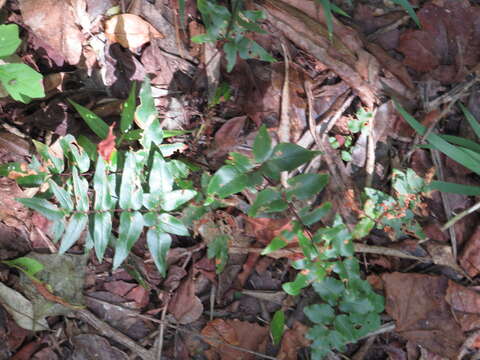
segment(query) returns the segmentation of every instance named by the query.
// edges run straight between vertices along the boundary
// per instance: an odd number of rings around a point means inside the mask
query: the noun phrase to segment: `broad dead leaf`
[[[31,0],[19,0],[20,9],[25,24],[29,26],[36,36],[40,38],[55,50],[63,56],[64,60],[70,64],[74,65],[79,62],[82,52],[83,35],[76,23],[74,12],[68,1],[46,0],[41,1]]]
[[[137,15],[129,14],[119,14],[106,21],[105,26],[105,34],[110,41],[114,43],[118,43],[124,47],[133,51],[155,38],[161,38],[165,37],[150,24]]]
[[[468,273],[469,276],[474,277],[479,274],[480,270],[480,226],[478,226],[468,241],[459,259],[459,261],[464,270]]]
[[[295,321],[291,329],[288,329],[284,334],[282,338],[281,345],[277,358],[280,360],[296,359],[299,350],[310,345],[310,340],[306,339],[305,335],[309,328],[298,321]]]
[[[384,274],[382,278],[385,284],[386,296],[386,312],[396,320],[396,332],[403,337],[436,353],[451,358],[456,356],[465,338],[460,327],[453,316],[449,305],[445,300],[448,283],[448,278],[418,274],[405,274],[396,272],[389,274]]]
[[[417,14],[423,30],[407,30],[401,35],[398,50],[405,55],[404,63],[414,69],[421,72],[429,72],[430,76],[445,83],[450,83],[456,80],[461,80],[466,73],[467,68],[478,63],[480,56],[480,8],[470,6],[469,2],[464,0],[448,0],[441,2],[428,2]]]
[[[206,324],[201,333],[206,337],[218,339],[218,342],[212,339],[204,339],[210,345],[211,345],[221,360],[251,360],[255,359],[254,355],[231,348],[225,345],[225,343],[238,346],[250,350],[260,352],[264,352],[266,341],[268,337],[268,328],[259,325],[255,323],[251,323],[236,319],[230,320],[216,319]]]
[[[192,277],[190,277],[182,283],[174,295],[169,304],[169,311],[180,324],[188,324],[194,322],[202,315],[204,307],[201,301],[195,294],[195,283]]]

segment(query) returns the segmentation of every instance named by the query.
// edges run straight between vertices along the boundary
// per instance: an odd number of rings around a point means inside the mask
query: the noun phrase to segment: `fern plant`
[[[11,163],[1,167],[1,174],[16,178],[20,185],[34,187],[41,185],[41,191],[31,198],[17,200],[52,221],[55,240],[61,240],[59,252],[64,253],[72,247],[86,229],[87,248],[94,248],[98,260],[102,261],[108,244],[112,244],[115,250],[112,268],[118,268],[126,258],[145,228],[147,243],[156,266],[162,275],[166,275],[166,255],[172,240],[170,234],[189,236],[188,228],[172,213],[194,198],[198,192],[179,185],[189,172],[188,166],[181,161],[168,159],[174,149],[183,144],[162,144],[163,136],[151,93],[149,82],[145,81],[140,91],[141,104],[135,109],[134,87],[124,107],[121,125],[122,134],[120,140],[138,135],[140,147],[137,151],[116,149],[114,137],[107,124],[86,108],[74,103],[84,119],[100,137],[104,137],[103,150],[107,152],[100,156],[88,155],[72,135],[68,135],[58,140],[63,152],[63,157],[56,156],[45,144],[34,142],[40,158],[34,157],[29,165]],[[134,117],[143,127],[140,131],[131,129]]]

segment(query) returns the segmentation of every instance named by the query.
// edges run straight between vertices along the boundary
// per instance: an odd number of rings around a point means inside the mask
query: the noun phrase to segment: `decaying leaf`
[[[462,331],[452,314],[449,305],[445,299],[448,285],[448,278],[419,274],[405,274],[397,272],[381,276],[385,284],[386,296],[386,312],[396,320],[396,332],[403,337],[436,353],[451,358],[455,357],[465,339]]]
[[[82,52],[83,35],[76,23],[74,12],[69,2],[65,1],[49,0],[40,1],[32,0],[20,0],[19,3],[24,22],[28,25],[35,34],[64,57],[64,60],[70,64],[74,65],[79,62]]]
[[[211,338],[215,338],[219,340],[218,342],[212,339],[205,339],[206,342],[213,347],[215,353],[223,360],[228,360],[232,359],[241,360],[251,360],[255,359],[254,355],[234,349],[225,345],[225,343],[238,346],[242,348],[259,352],[264,352],[265,345],[268,335],[268,328],[259,325],[255,323],[251,323],[236,319],[230,320],[216,319],[206,324],[201,333],[205,336]]]
[[[204,308],[202,303],[199,298],[195,294],[195,283],[190,276],[187,280],[182,283],[170,302],[169,305],[169,312],[172,313],[176,320],[181,324],[188,324],[193,322],[201,316]]]
[[[118,43],[124,47],[133,51],[155,38],[161,38],[165,37],[150,24],[137,15],[131,14],[119,14],[106,21],[105,26],[105,34],[110,41],[114,43]]]

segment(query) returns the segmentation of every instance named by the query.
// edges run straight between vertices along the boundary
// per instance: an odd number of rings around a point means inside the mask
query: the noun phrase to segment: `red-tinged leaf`
[[[112,154],[115,150],[115,140],[116,136],[113,133],[113,129],[115,125],[115,123],[113,123],[109,128],[108,136],[97,145],[98,152],[106,162],[110,162],[111,156]]]

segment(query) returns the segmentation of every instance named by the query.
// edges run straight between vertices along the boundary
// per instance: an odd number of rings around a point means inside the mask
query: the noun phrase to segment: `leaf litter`
[[[424,105],[441,95],[441,104],[449,104],[459,97],[478,116],[478,95],[474,90],[456,95],[453,89],[476,74],[480,56],[478,4],[466,0],[424,1],[416,9],[421,29],[398,7],[355,4],[350,10],[355,27],[348,26],[339,15],[333,22],[333,41],[328,40],[326,15],[315,1],[258,1],[258,6],[266,13],[267,34],[256,33],[251,36],[279,60],[276,64],[239,58],[232,72],[227,72],[224,59],[215,65],[220,72],[219,82],[227,82],[231,94],[212,107],[206,94],[210,91],[203,48],[189,39],[204,32],[195,1],[186,1],[186,28],[177,16],[179,1],[129,2],[104,1],[40,2],[21,0],[3,5],[9,20],[23,26],[26,42],[19,55],[45,75],[46,98],[27,105],[15,103],[6,98],[0,99],[2,127],[0,134],[0,158],[3,164],[10,161],[26,162],[33,152],[28,139],[48,140],[53,134],[85,135],[106,161],[115,156],[119,110],[113,102],[127,98],[133,81],[141,81],[149,74],[164,127],[170,130],[194,130],[206,124],[199,136],[181,138],[188,148],[185,154],[201,164],[220,164],[232,150],[249,155],[258,128],[265,123],[270,134],[275,134],[280,124],[285,67],[279,39],[284,37],[291,55],[288,74],[291,139],[305,146],[318,146],[311,134],[305,81],[313,84],[312,117],[318,120],[317,131],[338,150],[331,151],[329,171],[338,171],[347,183],[362,189],[365,177],[363,166],[373,157],[373,186],[390,193],[389,173],[403,164],[425,177],[434,169],[427,150],[416,149],[409,160],[406,153],[421,139],[382,97],[394,98],[429,126],[440,119],[440,132],[451,135],[469,133],[456,110],[443,106],[433,111]],[[102,358],[128,358],[127,352],[138,352],[143,359],[152,357],[159,340],[152,341],[155,328],[167,323],[162,341],[164,353],[173,358],[193,358],[198,350],[209,359],[253,359],[262,355],[284,359],[303,359],[310,342],[306,334],[310,325],[302,311],[310,295],[306,290],[300,301],[283,293],[281,284],[292,280],[292,262],[303,258],[300,239],[285,239],[288,245],[263,256],[261,250],[292,227],[292,219],[240,216],[238,211],[253,195],[244,192],[225,211],[206,221],[230,234],[223,272],[218,273],[219,260],[208,256],[206,250],[219,235],[197,224],[195,237],[175,236],[166,260],[170,267],[165,279],[157,273],[142,237],[134,248],[135,256],[127,271],[117,270],[112,273],[108,263],[99,264],[93,257],[88,259],[87,274],[77,268],[77,278],[67,290],[56,287],[63,282],[46,277],[40,287],[25,289],[16,272],[0,264],[2,285],[1,310],[9,314],[6,326],[8,351],[20,358],[61,358],[66,351],[82,359],[90,353],[102,354]],[[364,255],[362,269],[377,291],[386,297],[385,319],[395,321],[394,336],[378,334],[363,353],[366,359],[380,356],[422,358],[451,358],[479,348],[476,332],[480,327],[480,301],[477,276],[480,271],[478,213],[454,225],[459,255],[455,257],[450,244],[450,234],[440,229],[448,218],[438,191],[423,194],[427,210],[420,222],[428,239],[419,239],[414,236],[392,239],[380,230],[369,234],[367,246],[376,246],[377,254]],[[0,189],[0,260],[22,257],[31,250],[55,252],[53,223],[26,209],[14,199],[22,196],[20,188],[10,179],[3,177]],[[18,329],[17,323],[33,332],[32,318],[44,327],[67,329],[65,306],[78,305],[83,291],[91,326],[106,326],[96,334],[76,334],[53,350],[41,349],[48,332],[38,332],[38,342]],[[107,119],[108,137],[100,142],[91,135],[68,106],[65,97],[74,99]],[[439,159],[447,180],[478,186],[478,177],[465,167],[442,155]],[[372,133],[354,134],[349,124],[361,106],[374,113]],[[287,313],[281,345],[273,346],[268,325],[279,306]],[[468,208],[477,197],[458,195],[446,197],[455,212]],[[394,256],[383,248],[430,258],[430,265]],[[40,300],[55,304],[47,313],[33,314]],[[358,213],[358,189],[351,188],[349,207]],[[331,188],[324,196],[333,198],[335,210],[345,205]],[[345,349],[348,356],[362,355],[362,348],[355,344]],[[309,165],[314,169],[327,170],[321,162]],[[53,271],[68,273],[52,261]],[[85,238],[75,252],[89,245]],[[346,161],[345,152],[351,152],[352,162]],[[36,187],[25,190],[31,194],[40,191]],[[106,259],[110,262],[113,255],[107,248]],[[353,96],[345,110],[340,106]],[[14,311],[20,300],[23,311]],[[105,101],[114,105],[107,111]]]

